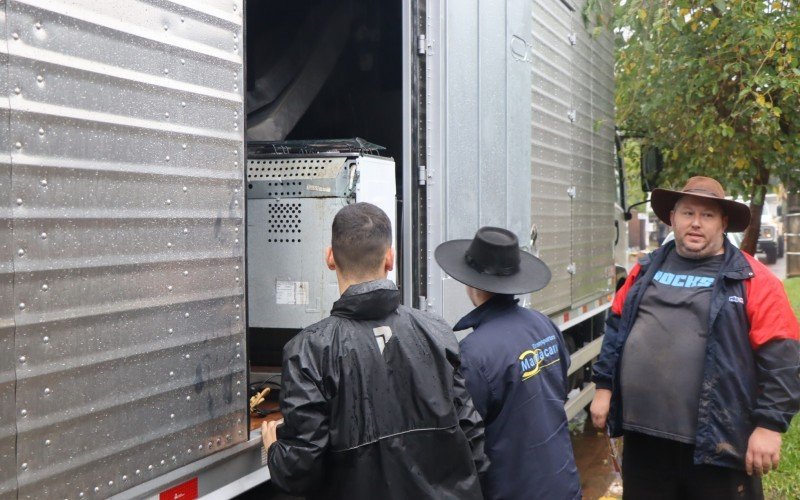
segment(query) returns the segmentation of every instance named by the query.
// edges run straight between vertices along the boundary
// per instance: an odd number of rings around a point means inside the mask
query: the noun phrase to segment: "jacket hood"
[[[519,302],[513,295],[507,294],[497,294],[479,306],[462,318],[458,322],[453,329],[456,331],[461,331],[470,328],[477,328],[483,322],[493,317],[498,313],[504,311],[510,307],[514,306]]]
[[[369,320],[384,318],[396,310],[401,302],[401,294],[397,287],[391,280],[382,279],[351,285],[333,305],[331,315],[344,318]]]

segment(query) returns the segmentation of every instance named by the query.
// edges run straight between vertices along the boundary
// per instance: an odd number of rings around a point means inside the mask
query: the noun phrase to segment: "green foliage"
[[[786,183],[800,176],[800,35],[800,17],[797,0],[768,1],[750,0],[617,0],[614,25],[617,42],[617,125],[628,136],[639,136],[660,147],[665,154],[665,187],[679,187],[692,175],[708,175],[720,179],[730,194],[754,198],[758,204],[772,175]]]
[[[784,181],[794,174],[800,159],[800,60],[800,21],[795,0],[770,3],[753,0],[669,0],[656,2],[649,0],[618,0],[616,12],[617,48],[617,122],[621,129],[645,136],[665,152],[668,177],[675,188],[689,176],[702,173],[722,178],[735,194],[750,195],[755,181],[765,169],[776,174]]]
[[[791,427],[783,437],[783,441],[780,466],[778,471],[769,473],[764,479],[765,498],[772,500],[796,499],[800,497],[800,417],[796,416],[793,420]],[[800,321],[800,278],[793,278],[784,281],[784,287],[794,309],[796,315]]]

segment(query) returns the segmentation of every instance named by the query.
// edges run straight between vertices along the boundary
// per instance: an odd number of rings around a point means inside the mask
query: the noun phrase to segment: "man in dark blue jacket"
[[[482,227],[472,240],[453,240],[440,245],[435,252],[436,261],[451,277],[467,285],[467,292],[476,309],[458,322],[454,330],[475,329],[461,343],[462,369],[468,390],[486,425],[486,452],[491,463],[483,484],[486,499],[536,499],[571,500],[582,496],[564,409],[568,389],[567,375],[570,359],[562,334],[547,317],[538,312],[518,306],[514,295],[528,293],[546,287],[551,275],[546,265],[534,256],[520,250],[516,236],[506,229]]]
[[[612,436],[625,435],[622,472],[626,499],[739,498],[763,498],[760,475],[778,467],[782,432],[786,431],[800,404],[800,359],[798,355],[798,325],[780,281],[764,266],[726,241],[725,231],[742,232],[748,225],[751,213],[746,205],[726,199],[722,185],[707,177],[692,177],[682,191],[654,189],[650,202],[658,218],[672,226],[676,238],[638,263],[614,299],[600,356],[593,369],[597,392],[591,406],[592,421],[599,429],[607,425]]]

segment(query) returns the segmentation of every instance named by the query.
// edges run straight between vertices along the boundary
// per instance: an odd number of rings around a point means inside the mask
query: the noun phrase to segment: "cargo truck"
[[[269,479],[257,429],[251,431],[247,389],[253,368],[303,326],[326,312],[325,276],[305,278],[324,241],[325,223],[295,241],[248,245],[266,225],[320,223],[321,218],[268,206],[289,203],[331,207],[328,192],[341,204],[374,197],[368,175],[390,193],[396,222],[397,280],[407,305],[436,312],[451,322],[470,308],[462,287],[436,267],[432,250],[446,239],[471,237],[480,225],[506,226],[550,266],[554,279],[546,290],[520,299],[545,313],[565,332],[572,351],[573,395],[566,408],[572,416],[590,401],[594,388],[581,377],[600,348],[603,317],[616,284],[625,274],[624,196],[613,143],[613,35],[584,16],[585,0],[489,0],[449,2],[438,0],[295,0],[0,0],[0,194],[0,498],[229,498]],[[324,183],[309,183],[309,174],[274,175],[266,188],[257,161],[295,161],[305,153],[290,146],[355,136],[386,148],[326,148],[326,159],[339,158]],[[300,306],[298,315],[257,315],[267,302],[275,309]],[[271,277],[255,278],[255,263]]]

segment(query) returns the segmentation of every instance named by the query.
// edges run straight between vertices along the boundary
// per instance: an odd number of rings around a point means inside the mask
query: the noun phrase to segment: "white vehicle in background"
[[[774,264],[778,258],[782,258],[784,254],[784,241],[781,204],[777,194],[767,194],[764,202],[761,220],[760,231],[757,247],[757,252],[763,252],[766,256],[766,262],[769,264]]]

